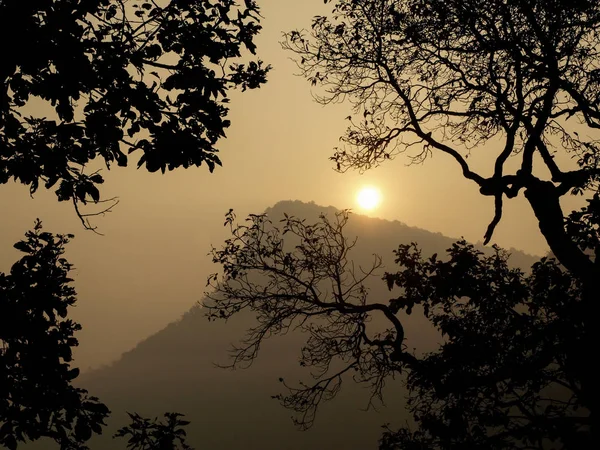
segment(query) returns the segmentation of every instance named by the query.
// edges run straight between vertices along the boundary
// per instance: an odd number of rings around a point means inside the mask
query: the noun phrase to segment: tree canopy
[[[321,90],[317,99],[323,104],[346,100],[352,102],[354,115],[348,117],[351,123],[332,159],[340,172],[350,169],[366,170],[404,153],[414,162],[423,162],[434,152],[441,152],[453,158],[464,177],[476,183],[481,194],[494,198],[495,214],[483,238],[487,244],[502,216],[503,200],[524,194],[537,218],[541,232],[557,260],[580,287],[575,297],[564,294],[569,306],[562,310],[564,320],[574,320],[581,325],[565,333],[580,336],[580,341],[564,346],[569,369],[575,371],[582,388],[577,400],[590,409],[591,430],[597,430],[597,419],[593,410],[598,401],[598,390],[583,349],[595,345],[598,336],[593,313],[600,288],[600,243],[597,218],[600,172],[600,5],[597,1],[535,0],[433,0],[327,0],[333,5],[331,15],[315,17],[309,31],[287,32],[283,46],[295,54],[300,73]],[[567,194],[586,194],[588,206],[568,220],[559,201]],[[472,151],[498,149],[488,170],[478,172],[468,162]],[[439,414],[450,413],[443,397],[435,399]],[[559,164],[555,155],[570,155],[575,164]],[[508,170],[509,157],[519,164],[514,172]],[[540,329],[552,333],[552,325],[539,323]],[[537,308],[544,308],[544,299],[536,297]],[[538,379],[535,371],[529,371],[527,376]],[[495,294],[490,291],[487,301],[492,302]],[[527,389],[530,395],[539,385]],[[467,316],[461,321],[468,328]],[[443,438],[435,445],[443,447]]]
[[[399,271],[386,273],[382,278],[396,294],[390,301],[370,300],[364,281],[376,274],[382,261],[376,257],[371,268],[357,268],[352,263],[353,240],[343,235],[349,214],[341,211],[333,221],[324,216],[313,225],[294,217],[285,217],[279,226],[264,215],[250,215],[245,225],[235,225],[231,211],[226,222],[233,233],[221,248],[213,249],[213,261],[221,265],[222,275],[208,279],[213,291],[205,304],[209,320],[226,319],[247,309],[256,315],[257,325],[249,330],[242,344],[232,349],[232,367],[248,367],[257,356],[264,340],[296,329],[308,336],[299,353],[299,364],[309,368],[315,382],[297,384],[280,379],[286,391],[275,398],[298,414],[294,420],[304,429],[312,426],[320,403],[334,399],[345,381],[352,380],[369,386],[373,401],[383,400],[383,388],[392,378],[405,376],[409,408],[417,428],[388,429],[381,440],[381,449],[453,449],[457,448],[498,449],[592,448],[591,417],[594,404],[588,390],[590,346],[585,326],[587,306],[582,282],[550,257],[542,259],[527,273],[507,266],[508,254],[495,246],[493,255],[487,257],[463,240],[454,244],[445,255],[423,257],[416,243],[401,245],[395,253]],[[403,323],[413,314],[422,314],[439,332],[440,348],[428,353],[407,348]],[[574,241],[598,244],[598,196],[590,206],[568,218]]]
[[[89,226],[77,204],[102,201],[98,186],[104,180],[100,173],[86,166],[97,158],[109,167],[114,163],[125,167],[132,152],[141,153],[136,164],[152,172],[206,165],[211,172],[220,162],[216,145],[230,124],[227,118],[230,88],[253,89],[264,83],[269,69],[260,60],[250,58],[256,51],[254,39],[260,30],[258,6],[254,0],[246,0],[241,8],[234,0],[202,1],[104,0],[68,1],[44,0],[33,2],[9,0],[0,3],[0,37],[5,44],[2,53],[0,104],[0,184],[12,178],[29,186],[32,194],[42,183],[47,189],[59,184],[56,193],[60,201],[72,201],[85,224]]]
[[[414,162],[422,162],[433,152],[442,152],[452,157],[466,178],[475,182],[482,194],[494,197],[496,213],[485,234],[485,243],[489,242],[495,227],[501,218],[503,199],[516,197],[522,190],[539,221],[540,229],[553,252],[563,265],[579,276],[597,278],[600,269],[576,247],[564,230],[560,196],[597,188],[600,172],[600,146],[594,131],[600,128],[600,4],[593,0],[495,0],[491,1],[473,0],[337,0],[329,16],[315,16],[311,30],[287,32],[283,46],[294,53],[302,75],[321,89],[317,99],[323,103],[348,100],[354,105],[355,117],[350,116],[351,125],[342,139],[344,144],[332,157],[341,172],[350,168],[365,170],[405,152]],[[474,171],[467,161],[471,152],[496,146],[498,153],[488,175]],[[566,152],[576,159],[578,166],[575,170],[561,169],[553,157],[558,152]],[[506,163],[510,156],[521,159],[518,171],[507,172]]]
[[[16,450],[20,444],[48,438],[56,442],[62,450],[88,450],[87,441],[95,434],[101,434],[111,411],[96,397],[88,395],[87,390],[74,387],[73,382],[79,375],[79,368],[72,367],[73,359],[72,351],[79,343],[74,333],[82,329],[80,325],[68,318],[69,309],[76,304],[76,293],[68,276],[73,267],[64,257],[65,248],[73,235],[56,235],[43,231],[41,222],[37,220],[32,231],[27,232],[24,240],[17,242],[13,247],[26,254],[12,266],[9,274],[0,273],[0,381],[0,444],[10,450]],[[128,413],[131,420],[130,424],[119,429],[112,438],[128,437],[127,448],[135,450],[191,450],[186,441],[186,433],[183,427],[189,424],[179,413],[165,413],[165,423],[144,418],[135,413]]]
[[[76,303],[76,293],[67,274],[73,267],[63,258],[64,248],[72,235],[55,235],[42,231],[41,221],[37,221],[33,230],[26,233],[25,239],[15,244],[15,248],[24,253],[23,257],[12,266],[9,274],[0,273],[0,381],[0,444],[11,450],[15,450],[20,442],[33,441],[43,437],[48,437],[59,443],[62,449],[86,448],[84,443],[95,433],[100,433],[109,412],[108,408],[95,397],[88,395],[86,390],[73,387],[72,382],[79,374],[79,369],[71,367],[72,357],[72,348],[79,344],[73,333],[81,329],[80,325],[67,318],[68,309]]]
[[[559,267],[554,259],[543,258],[533,266],[530,276],[520,270],[507,268],[505,253],[496,248],[495,256],[485,257],[463,241],[448,249],[449,261],[440,262],[435,257],[424,259],[414,246],[401,245],[396,254],[401,271],[387,275],[388,281],[405,292],[392,302],[399,302],[404,310],[420,303],[426,316],[444,337],[440,349],[425,355],[407,374],[408,406],[418,427],[414,430],[407,427],[385,433],[381,443],[382,449],[429,448],[448,449],[452,448],[497,449],[593,448],[590,432],[590,398],[583,393],[582,382],[587,368],[572,356],[574,352],[584,353],[589,358],[583,327],[581,282]]]

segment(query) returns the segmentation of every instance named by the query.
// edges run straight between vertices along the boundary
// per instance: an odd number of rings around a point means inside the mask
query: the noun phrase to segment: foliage
[[[561,263],[579,277],[598,278],[598,272],[565,233],[559,198],[569,192],[578,193],[598,187],[600,147],[592,132],[600,127],[600,3],[594,0],[484,0],[336,0],[330,16],[315,16],[310,32],[294,31],[287,33],[284,47],[294,52],[302,75],[323,89],[319,100],[324,104],[348,99],[354,106],[355,117],[350,116],[351,125],[342,139],[345,144],[332,158],[341,172],[350,168],[367,169],[406,151],[413,162],[421,163],[434,151],[448,154],[457,162],[464,176],[477,184],[482,194],[495,197],[495,215],[484,237],[488,243],[502,215],[503,199],[516,197],[522,189],[539,221],[541,230],[552,250]],[[499,148],[489,177],[476,172],[468,164],[469,154],[479,148]],[[564,151],[576,157],[580,168],[573,171],[562,171],[553,157],[556,151]],[[511,155],[522,162],[516,173],[507,173],[505,163]],[[548,171],[552,180],[544,180],[542,175]]]
[[[589,399],[583,394],[581,381],[587,368],[579,366],[573,356],[575,350],[584,348],[581,283],[559,267],[554,259],[543,258],[533,266],[531,275],[507,268],[507,255],[498,249],[493,257],[485,257],[463,241],[448,250],[450,260],[442,262],[434,258],[422,259],[415,246],[402,245],[396,253],[401,271],[387,275],[388,281],[404,291],[393,303],[399,302],[402,308],[410,308],[415,304],[421,304],[425,315],[444,337],[440,349],[424,356],[408,373],[409,408],[418,426],[415,433],[406,428],[394,433],[387,431],[382,441],[382,448],[460,448],[483,449],[544,448],[592,448],[589,432],[589,411],[584,408]]]
[[[561,322],[536,323],[538,335],[561,328],[565,364],[550,362],[578,382],[577,405],[588,407],[591,430],[599,429],[593,408],[598,402],[598,384],[589,370],[589,355],[584,351],[597,343],[597,329],[593,317],[600,285],[598,222],[598,202],[600,141],[594,135],[600,127],[600,3],[590,0],[573,1],[511,0],[336,0],[329,16],[315,17],[310,32],[294,31],[287,34],[283,46],[296,54],[299,71],[313,84],[323,88],[319,99],[323,104],[349,99],[355,109],[341,147],[332,158],[341,172],[353,167],[364,171],[405,152],[413,162],[422,163],[432,152],[444,152],[456,161],[464,177],[476,183],[481,194],[494,197],[495,214],[484,236],[487,244],[502,216],[503,200],[523,193],[538,220],[539,228],[555,257],[571,279],[571,288],[565,288]],[[414,399],[412,412],[448,426],[449,417],[464,398],[469,427],[480,419],[478,431],[486,430],[480,437],[487,439],[494,423],[476,415],[479,408],[496,409],[493,403],[481,406],[477,396],[456,395],[448,398],[419,381],[419,371],[411,368],[412,390],[423,396],[422,406]],[[550,441],[562,440],[560,445],[576,447],[573,430],[568,432],[553,419],[553,405],[547,414],[551,418],[533,426],[502,423],[508,438],[529,449],[549,444],[526,441],[542,434]],[[484,448],[506,445],[503,441],[480,443],[470,427],[464,437],[447,435],[419,420],[417,435],[404,434],[402,445],[443,447],[452,438],[462,446]],[[529,418],[537,421],[542,375],[526,365],[523,374],[529,384],[511,386],[528,394],[534,412]],[[518,307],[556,312],[548,303],[554,294],[551,290],[537,297],[530,286],[540,268],[520,284],[530,291]],[[498,149],[487,176],[471,168],[468,157],[479,148]],[[561,209],[560,198],[567,194],[588,194],[589,206],[567,218]],[[429,278],[409,269],[411,277],[402,281],[402,289],[433,287],[436,272],[429,272]],[[559,152],[575,158],[576,170],[569,170],[553,158]],[[452,281],[468,290],[487,277],[482,271],[468,287],[458,278]],[[455,297],[446,306],[448,315],[465,306]],[[461,360],[454,357],[438,361],[439,373],[455,370],[443,364]],[[510,156],[520,163],[515,172],[509,172],[506,163]],[[530,358],[539,348],[521,347]],[[408,308],[418,299],[408,297],[401,307]],[[423,297],[423,308],[431,308],[431,298]],[[471,386],[484,400],[492,398]],[[469,329],[469,316],[459,322]],[[416,276],[422,285],[411,285]],[[528,333],[527,323],[519,333]],[[480,264],[472,261],[469,270]],[[463,339],[457,330],[453,337]],[[452,424],[454,432],[462,427]]]
[[[193,450],[185,441],[186,433],[182,427],[187,425],[191,422],[179,419],[184,415],[176,413],[165,413],[164,416],[166,420],[164,423],[158,422],[156,417],[153,422],[136,414],[128,413],[132,421],[131,424],[118,430],[114,437],[125,437],[130,436],[128,441],[127,448],[133,450],[173,450],[177,449],[186,450]]]
[[[347,213],[340,213],[333,222],[323,216],[317,224],[309,224],[292,216],[284,218],[281,230],[276,227],[263,215],[250,215],[248,225],[233,227],[234,216],[230,211],[226,223],[232,228],[232,238],[227,240],[223,248],[212,250],[213,261],[223,267],[223,279],[214,274],[208,281],[215,291],[206,295],[211,301],[205,303],[209,319],[226,319],[246,308],[256,313],[258,325],[249,331],[241,347],[233,349],[233,367],[246,367],[256,358],[263,339],[293,330],[302,330],[310,335],[301,353],[300,365],[311,368],[318,381],[315,385],[292,390],[291,395],[279,398],[283,404],[301,413],[297,423],[306,429],[313,423],[318,402],[335,397],[342,383],[342,375],[347,372],[354,373],[357,380],[375,384],[374,396],[379,396],[384,378],[393,371],[400,368],[394,357],[405,355],[400,351],[404,330],[388,305],[374,303],[369,305],[363,282],[381,267],[381,260],[376,258],[372,266],[361,271],[355,270],[348,256],[354,244],[343,236],[342,231],[348,219]],[[391,328],[385,332],[385,336],[370,336],[367,329],[368,318],[375,313],[389,317]],[[294,243],[284,245],[284,234]],[[338,371],[332,369],[341,364]]]
[[[71,383],[79,375],[79,369],[71,368],[72,348],[79,344],[73,333],[81,329],[80,325],[67,318],[67,309],[76,303],[76,294],[68,274],[72,267],[63,257],[64,247],[72,236],[54,235],[42,231],[42,225],[38,219],[33,230],[26,233],[26,238],[13,246],[26,255],[13,265],[9,274],[0,273],[0,410],[0,444],[11,450],[17,449],[18,442],[48,437],[59,443],[62,449],[85,448],[84,443],[95,433],[101,434],[104,420],[109,414],[108,408],[95,397],[88,396],[86,390],[73,387]]]
[[[128,164],[127,152],[142,151],[137,163],[151,172],[206,164],[210,171],[221,163],[215,146],[229,125],[227,104],[229,88],[254,89],[264,83],[269,69],[259,60],[246,60],[245,53],[255,54],[254,38],[260,30],[258,6],[254,0],[245,0],[242,8],[232,0],[202,1],[104,0],[69,1],[45,0],[35,1],[8,0],[0,2],[0,38],[4,43],[0,74],[3,84],[0,94],[0,183],[6,183],[11,177],[29,186],[32,194],[42,182],[47,189],[58,183],[57,196],[60,201],[72,201],[75,205],[101,201],[98,186],[104,182],[99,172],[85,173],[86,166],[98,157],[109,167],[115,161],[120,167]],[[32,115],[44,101],[54,109],[51,118]]]
[[[600,193],[596,193],[591,199],[587,200],[588,205],[577,211],[573,211],[566,222],[566,229],[573,238],[579,248],[587,254],[592,255],[595,261],[600,261]]]
[[[213,249],[213,261],[221,265],[224,272],[209,279],[214,291],[206,305],[209,319],[226,319],[246,309],[256,314],[258,325],[249,331],[243,346],[233,349],[233,366],[246,366],[256,358],[263,339],[298,329],[309,335],[300,355],[300,364],[311,368],[315,383],[291,386],[281,379],[289,393],[276,396],[283,405],[299,413],[296,420],[304,429],[313,423],[319,403],[335,398],[347,376],[370,387],[374,399],[381,397],[386,380],[406,373],[410,409],[418,429],[387,430],[381,442],[382,448],[477,448],[484,449],[545,448],[550,443],[557,448],[589,448],[591,400],[582,385],[590,366],[581,361],[589,356],[585,328],[586,312],[583,283],[551,259],[544,258],[533,266],[530,275],[507,266],[507,253],[496,247],[493,255],[487,257],[462,240],[449,248],[447,258],[422,258],[417,244],[400,245],[396,253],[400,271],[383,275],[390,289],[401,288],[398,295],[386,303],[371,302],[363,282],[381,265],[378,258],[370,270],[356,271],[348,254],[354,244],[342,234],[349,215],[342,211],[333,223],[325,217],[310,225],[294,217],[286,217],[279,228],[263,215],[250,215],[246,225],[233,226],[234,215],[230,212],[226,221],[233,233],[221,249]],[[427,354],[406,351],[402,314],[424,314],[440,333],[440,349]],[[580,212],[574,214],[572,222],[581,222]],[[595,218],[589,207],[582,216]],[[596,228],[595,243],[600,242]]]

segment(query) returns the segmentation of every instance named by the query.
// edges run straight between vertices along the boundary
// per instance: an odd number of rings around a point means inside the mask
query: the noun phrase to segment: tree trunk
[[[566,232],[564,224],[564,215],[560,206],[558,190],[552,182],[533,179],[527,185],[525,196],[529,202],[538,220],[540,230],[557,259],[568,271],[581,280],[593,280],[600,277],[600,270],[592,261],[571,239]]]
[[[560,197],[555,186],[552,182],[533,179],[527,186],[525,196],[531,205],[539,223],[539,227],[549,246],[559,262],[575,277],[583,282],[583,293],[582,304],[573,306],[574,323],[581,323],[583,328],[581,345],[573,349],[572,359],[569,365],[578,375],[581,385],[582,397],[580,401],[590,412],[590,424],[593,442],[597,442],[598,418],[595,409],[598,399],[598,388],[597,373],[593,368],[596,362],[595,356],[599,334],[595,316],[595,306],[600,296],[600,267],[574,243],[565,230],[564,217],[559,201]]]

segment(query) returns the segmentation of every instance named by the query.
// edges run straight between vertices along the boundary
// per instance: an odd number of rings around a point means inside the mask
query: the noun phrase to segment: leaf
[[[80,372],[81,371],[77,368],[74,368],[68,371],[68,376],[70,380],[72,380],[78,377]]]
[[[99,174],[94,174],[89,177],[90,181],[91,181],[96,184],[101,184],[104,182],[103,177]]]
[[[100,196],[99,191],[94,184],[89,184],[87,188],[87,191],[88,193],[92,198],[95,203],[98,203]]]
[[[17,448],[17,441],[15,437],[12,434],[5,437],[3,442],[4,446],[10,450],[16,450]]]
[[[75,428],[75,436],[78,441],[83,442],[87,441],[91,438],[92,432],[91,427],[80,417],[77,421]]]
[[[31,248],[29,244],[28,243],[24,241],[21,241],[14,244],[13,247],[18,250],[25,253],[29,253],[31,252]]]
[[[103,430],[101,424],[100,424],[96,422],[93,422],[89,424],[91,428],[94,433],[97,434],[101,435]]]
[[[158,44],[152,44],[148,46],[147,46],[145,50],[145,51],[147,58],[153,59],[153,60],[157,58],[161,55],[162,55],[163,51],[162,47]]]
[[[386,280],[387,286],[390,291],[393,289],[395,280],[395,276],[392,274],[386,274],[385,278]]]
[[[117,6],[113,4],[108,8],[108,9],[106,13],[105,14],[105,20],[109,21],[116,15],[117,11]]]

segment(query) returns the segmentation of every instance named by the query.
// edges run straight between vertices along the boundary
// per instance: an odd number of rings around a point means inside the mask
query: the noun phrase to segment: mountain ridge
[[[306,432],[296,431],[289,418],[290,413],[269,397],[280,392],[279,376],[294,381],[307,378],[308,374],[298,366],[298,357],[304,336],[296,334],[269,339],[264,345],[257,360],[249,370],[230,371],[215,368],[213,363],[225,363],[228,346],[241,338],[244,331],[252,325],[253,317],[248,313],[234,317],[227,322],[208,322],[200,305],[196,304],[177,321],[173,322],[140,342],[110,365],[82,374],[76,383],[99,397],[114,412],[104,436],[92,439],[91,448],[102,450],[115,447],[109,435],[127,422],[126,410],[154,418],[168,411],[182,412],[191,423],[188,432],[190,444],[196,449],[226,450],[241,446],[249,450],[310,449],[319,450],[376,448],[383,423],[401,424],[410,419],[404,410],[402,380],[390,381],[386,397],[395,399],[379,411],[360,412],[368,400],[369,394],[351,382],[347,382],[339,398],[323,406],[314,428]],[[358,236],[354,260],[362,264],[371,262],[373,253],[379,254],[390,271],[394,268],[392,251],[401,243],[418,242],[424,257],[436,252],[442,255],[456,239],[398,222],[352,214],[346,227],[346,237]],[[287,200],[266,208],[265,212],[274,223],[286,213],[310,221],[316,220],[321,212],[331,216],[340,210],[332,206],[325,207],[310,203]],[[403,317],[409,347],[430,348],[439,342],[439,338],[425,319],[415,313]],[[380,277],[374,277],[368,285],[371,295],[383,302],[393,297]],[[530,267],[536,258],[516,250],[511,254],[512,265]],[[493,249],[476,245],[478,249],[489,255]]]

